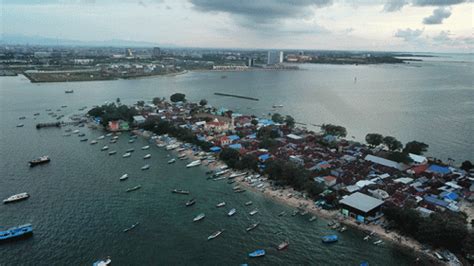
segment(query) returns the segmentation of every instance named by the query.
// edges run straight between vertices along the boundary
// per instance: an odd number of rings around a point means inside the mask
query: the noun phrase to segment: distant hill
[[[115,39],[100,41],[84,41],[65,39],[53,38],[38,36],[32,36],[9,34],[1,34],[0,44],[19,44],[23,45],[27,44],[32,45],[39,45],[52,46],[56,45],[61,46],[91,46],[104,47],[108,46],[119,47],[151,47],[155,46],[164,47],[179,47],[173,44],[161,44],[150,42],[125,40]]]

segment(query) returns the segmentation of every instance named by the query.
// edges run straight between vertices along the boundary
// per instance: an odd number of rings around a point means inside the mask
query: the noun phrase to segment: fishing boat
[[[78,130],[75,130],[71,133],[76,134],[77,134],[81,131]]]
[[[137,186],[130,188],[127,189],[126,192],[131,192],[137,190],[141,188],[141,185],[137,185]]]
[[[297,215],[298,213],[298,211],[296,210],[294,211],[293,211],[292,215],[293,217]]]
[[[0,243],[5,242],[10,240],[21,239],[19,238],[30,236],[33,232],[32,225],[30,224],[25,224],[19,226],[13,227],[3,231],[0,231]]]
[[[127,228],[123,230],[123,232],[127,232],[135,228],[139,225],[139,222],[136,222],[136,223]]]
[[[117,140],[116,139],[112,139],[108,142],[112,144],[117,143]]]
[[[146,154],[143,158],[143,159],[147,159],[151,158],[151,154]]]
[[[289,245],[289,241],[285,241],[281,243],[277,246],[277,250],[280,251],[286,249]]]
[[[94,145],[98,143],[98,141],[97,140],[93,140],[89,143],[92,145]]]
[[[211,240],[217,237],[223,233],[224,231],[224,229],[220,229],[222,230],[219,230],[213,233],[209,236],[208,237],[208,238],[206,239]]]
[[[148,170],[150,167],[150,165],[146,164],[148,165],[144,165],[142,168],[141,166],[141,170]]]
[[[248,214],[252,216],[258,213],[258,211],[259,210],[255,209],[253,210]]]
[[[242,176],[247,174],[247,172],[242,172],[244,173],[233,173],[227,178],[231,179]]]
[[[245,206],[249,206],[253,204],[253,202],[251,201],[249,201],[245,203]]]
[[[309,220],[309,222],[312,222],[316,220],[317,219],[316,216],[312,216]]]
[[[20,118],[19,116],[19,120],[23,120],[27,118],[25,116],[21,116]]]
[[[276,108],[281,108],[284,106],[282,105],[277,105],[275,104],[271,107]]]
[[[346,226],[342,226],[339,230],[340,233],[341,231],[341,233],[346,231],[347,229],[347,227]]]
[[[247,190],[241,189],[237,189],[239,190],[234,190],[234,193],[242,193],[246,191]]]
[[[236,182],[235,180],[230,180],[226,183],[231,184],[232,184]]]
[[[225,202],[221,202],[216,205],[217,208],[223,207],[227,204]]]
[[[16,127],[23,127],[25,125],[23,124],[17,124]]]
[[[6,199],[3,200],[3,202],[4,204],[24,200],[28,198],[29,198],[29,194],[25,192],[24,192],[22,193],[21,193],[14,195],[11,196]]]
[[[174,159],[170,159],[168,162],[168,164],[170,164],[175,163],[176,159],[172,158]]]
[[[120,181],[123,181],[127,179],[128,178],[128,174],[125,174],[120,177]]]
[[[257,250],[255,251],[248,254],[248,255],[250,258],[254,258],[261,257],[265,255],[265,250]]]
[[[228,215],[229,217],[235,215],[236,211],[236,209],[234,208],[232,209],[228,212]]]
[[[50,162],[50,158],[47,156],[42,156],[37,159],[29,161],[30,168],[31,167],[33,167],[37,165],[48,163]]]
[[[84,139],[79,140],[82,142],[85,142],[89,140],[86,138]]]
[[[140,149],[145,150],[147,150],[151,147],[148,145],[144,146]]]
[[[129,139],[128,143],[134,143],[135,141],[135,139]]]
[[[200,214],[196,216],[193,220],[193,222],[196,222],[201,220],[205,218],[205,214],[204,213],[200,213]]]
[[[186,165],[187,168],[189,168],[201,165],[201,160],[196,160]]]
[[[79,137],[81,137],[85,136],[85,133],[82,133],[78,134]]]
[[[184,154],[179,154],[178,157],[180,159],[186,158],[187,155],[183,153]]]
[[[333,243],[338,241],[338,236],[336,235],[327,235],[322,237],[322,242],[325,243]]]
[[[287,212],[283,211],[277,215],[280,216],[278,217],[284,216],[287,214],[285,213]]]
[[[376,241],[372,244],[376,245],[379,245],[383,243],[383,241],[381,240],[377,240],[379,241]]]
[[[74,90],[65,90],[66,95],[67,94],[72,93],[74,93]]]
[[[186,195],[190,194],[190,192],[185,190],[177,189],[175,189],[170,192],[177,194],[182,194]]]
[[[134,149],[134,148],[130,148],[125,151],[129,153],[136,151]]]
[[[186,202],[186,207],[188,207],[193,205],[197,202],[196,201],[195,199],[192,199]]]
[[[107,260],[99,260],[93,263],[93,266],[106,266],[111,265],[112,262],[110,258],[105,259]]]
[[[101,149],[101,151],[104,151],[109,149],[109,147],[107,146],[103,146]]]
[[[106,137],[111,137],[112,135],[112,133],[108,133],[107,135],[106,133]]]
[[[113,155],[117,153],[118,152],[114,150],[112,151],[111,151],[107,154],[112,155]]]
[[[127,158],[131,156],[131,153],[128,152],[122,155],[123,158]]]
[[[247,233],[248,232],[256,228],[261,223],[256,223],[252,224],[248,227],[246,229]]]
[[[101,140],[105,138],[105,137],[106,136],[102,135],[98,137],[97,136],[97,140]]]

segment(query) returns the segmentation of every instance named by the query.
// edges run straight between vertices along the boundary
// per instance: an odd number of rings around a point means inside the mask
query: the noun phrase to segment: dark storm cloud
[[[423,31],[422,29],[417,29],[413,30],[409,28],[405,28],[407,29],[400,29],[393,35],[398,38],[402,38],[405,41],[414,41],[418,39],[422,35]]]
[[[250,20],[258,22],[263,22],[271,20],[275,20],[289,18],[299,18],[308,16],[312,14],[310,7],[321,7],[331,5],[333,0],[252,0],[230,1],[208,0],[189,0],[197,10],[205,12],[224,12],[234,15],[238,15]]]
[[[442,24],[443,20],[451,16],[451,10],[448,8],[441,7],[436,9],[433,12],[433,14],[423,19],[423,23],[426,24],[430,25],[437,24]]]

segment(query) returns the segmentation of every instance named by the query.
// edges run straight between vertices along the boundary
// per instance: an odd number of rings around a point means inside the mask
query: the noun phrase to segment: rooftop
[[[346,197],[339,201],[340,204],[344,204],[351,207],[366,213],[383,204],[384,203],[383,201],[367,195],[359,192],[356,192]]]

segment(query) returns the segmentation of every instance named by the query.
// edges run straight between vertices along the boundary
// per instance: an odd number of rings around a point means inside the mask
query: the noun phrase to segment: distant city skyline
[[[13,35],[26,38],[37,37],[61,40],[75,40],[86,43],[91,42],[99,43],[114,40],[170,46],[214,48],[348,50],[399,51],[453,52],[473,52],[474,40],[472,33],[473,18],[472,13],[474,5],[471,0],[400,0],[374,1],[326,0],[284,1],[271,0],[257,1],[239,1],[192,0],[186,1],[154,0],[123,1],[119,3],[109,0],[3,0],[2,5],[2,40],[8,42]]]

